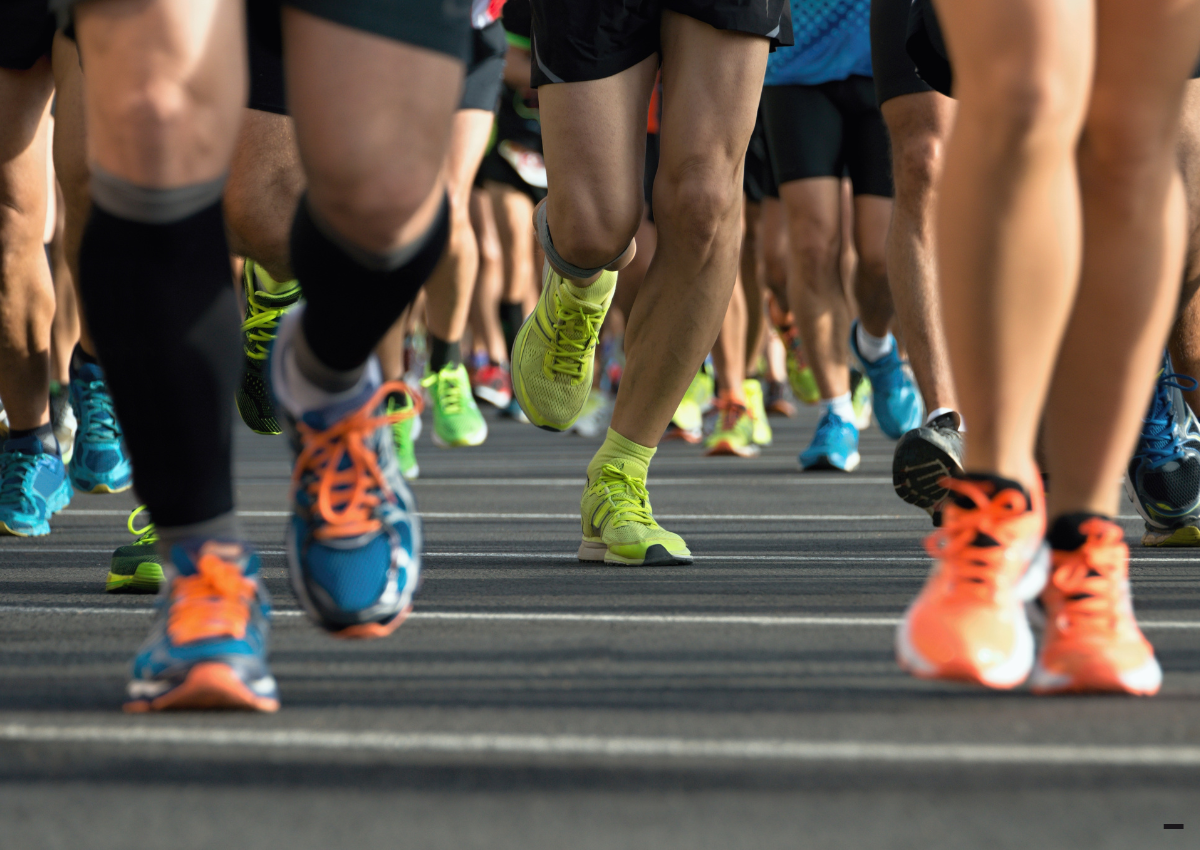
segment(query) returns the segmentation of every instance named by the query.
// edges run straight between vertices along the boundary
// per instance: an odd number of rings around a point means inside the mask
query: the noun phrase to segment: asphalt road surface
[[[277,606],[272,657],[284,707],[274,716],[183,714],[132,717],[120,711],[129,658],[149,623],[149,598],[106,596],[102,589],[110,549],[129,540],[123,525],[133,496],[77,496],[46,539],[0,538],[0,849],[14,848],[649,848],[1200,848],[1200,561],[1189,551],[1134,551],[1132,571],[1137,608],[1167,674],[1158,698],[1048,698],[915,681],[896,668],[891,651],[894,624],[924,579],[926,515],[897,500],[890,486],[891,444],[875,429],[864,435],[862,468],[853,475],[798,473],[794,462],[816,419],[807,409],[794,421],[775,420],[776,444],[754,460],[702,458],[697,447],[665,443],[654,463],[650,486],[659,520],[685,536],[697,558],[688,568],[613,568],[578,564],[578,497],[594,442],[492,418],[492,435],[482,449],[438,451],[424,435],[417,446],[423,477],[414,487],[426,518],[425,582],[413,618],[390,639],[365,644],[331,641],[299,615],[281,552],[289,466],[284,442],[238,429],[237,491],[245,526],[265,554],[265,574]],[[1124,522],[1136,545],[1139,522]]]

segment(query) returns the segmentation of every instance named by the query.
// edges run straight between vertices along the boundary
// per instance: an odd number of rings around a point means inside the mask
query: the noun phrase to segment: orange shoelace
[[[744,404],[729,396],[720,396],[714,405],[719,412],[718,431],[728,431],[734,429],[741,417],[748,411]]]
[[[381,525],[372,513],[381,500],[372,490],[388,490],[374,452],[364,442],[377,429],[418,415],[423,406],[421,397],[401,382],[385,382],[362,407],[325,430],[314,429],[301,422],[296,422],[304,446],[297,460],[293,475],[293,487],[299,487],[303,472],[314,472],[314,480],[307,485],[315,510],[324,523],[314,534],[319,539],[332,539],[358,536],[378,529]],[[388,393],[402,391],[415,401],[411,409],[380,415],[373,414]],[[350,464],[341,470],[343,458],[349,458]]]
[[[210,638],[225,637],[240,639],[244,637],[249,616],[249,608],[256,595],[256,582],[244,576],[238,566],[227,561],[214,554],[203,554],[198,561],[196,574],[176,577],[171,590],[172,603],[167,626],[169,635],[175,643],[182,644]]]
[[[1128,549],[1124,542],[1124,532],[1113,523],[1094,517],[1081,524],[1080,529],[1087,537],[1082,546],[1071,552],[1054,552],[1054,567],[1050,582],[1061,595],[1062,609],[1056,616],[1056,625],[1060,631],[1087,629],[1102,629],[1107,632],[1118,613],[1127,572]]]
[[[1009,545],[1021,537],[1020,529],[1014,522],[1029,513],[1027,501],[1019,491],[1008,488],[991,498],[979,482],[944,477],[941,481],[948,490],[967,496],[976,506],[970,510],[947,501],[943,527],[932,533],[924,542],[928,554],[941,562],[942,573],[951,583],[954,590],[976,596],[991,596],[1003,574],[1002,566]],[[996,546],[981,546],[974,544],[978,535],[984,535],[996,541]]]

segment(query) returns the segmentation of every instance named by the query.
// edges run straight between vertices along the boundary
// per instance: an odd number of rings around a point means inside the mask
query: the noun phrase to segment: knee
[[[1081,120],[1086,91],[1086,81],[1077,79],[1067,70],[1032,61],[1027,57],[1010,57],[991,63],[980,77],[963,81],[963,111],[967,109],[968,98],[972,103],[971,111],[985,124],[986,135],[995,149],[1020,154],[1048,144],[1073,149]]]
[[[791,250],[797,270],[802,270],[801,280],[807,289],[819,289],[821,283],[827,276],[818,272],[838,268],[841,256],[841,232],[837,222],[803,217],[792,222],[789,228]]]
[[[736,233],[740,233],[740,219],[741,187],[725,169],[699,163],[686,165],[658,178],[655,187],[655,215],[671,228],[671,238],[678,240],[684,251],[703,257],[710,255],[718,235],[732,224]]]
[[[893,140],[893,157],[894,181],[897,187],[904,187],[906,196],[919,197],[931,197],[934,183],[940,173],[944,154],[944,140],[934,133],[923,133],[917,136],[900,140]]]
[[[1149,203],[1156,194],[1145,190],[1164,179],[1176,165],[1171,136],[1160,117],[1150,114],[1125,100],[1118,108],[1103,97],[1093,100],[1079,148],[1079,160],[1082,185],[1085,192],[1103,191],[1108,202],[1134,208],[1141,199]]]
[[[385,253],[395,248],[402,242],[406,226],[430,196],[437,184],[439,163],[425,163],[402,169],[382,164],[376,171],[361,164],[342,161],[310,174],[309,195],[315,207],[338,232],[367,251]]]
[[[575,204],[556,206],[548,212],[550,233],[554,248],[565,260],[583,268],[598,268],[609,264],[626,250],[636,235],[641,220],[643,204],[638,196],[624,203],[587,205]]]

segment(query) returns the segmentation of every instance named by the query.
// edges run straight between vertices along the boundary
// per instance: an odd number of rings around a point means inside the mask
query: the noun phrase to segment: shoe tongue
[[[980,487],[989,498],[993,498],[1000,493],[1006,490],[1015,490],[1023,497],[1026,510],[1030,504],[1030,498],[1024,487],[1017,481],[987,474],[968,473],[961,478]],[[949,497],[957,506],[966,510],[970,510],[977,507],[973,500],[966,494],[951,490]]]
[[[373,381],[366,381],[361,391],[347,398],[336,401],[324,407],[306,411],[303,415],[302,419],[309,427],[320,430],[325,430],[364,406],[379,387]]]
[[[87,363],[83,363],[76,367],[73,363],[70,369],[72,379],[82,380],[89,383],[104,380],[103,371],[98,364]]]
[[[11,437],[3,443],[3,451],[23,454],[32,456],[42,454],[53,454],[36,435],[31,434],[20,437]]]
[[[195,575],[198,571],[197,563],[206,555],[214,555],[224,561],[238,566],[246,577],[258,573],[258,556],[240,541],[205,538],[188,538],[171,546],[171,562],[177,572],[183,576]]]

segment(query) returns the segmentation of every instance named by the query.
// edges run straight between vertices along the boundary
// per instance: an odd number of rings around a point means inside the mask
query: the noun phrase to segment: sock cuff
[[[645,447],[628,439],[609,427],[606,434],[605,445],[610,445],[621,453],[642,460],[648,464],[657,451],[657,447]]]

